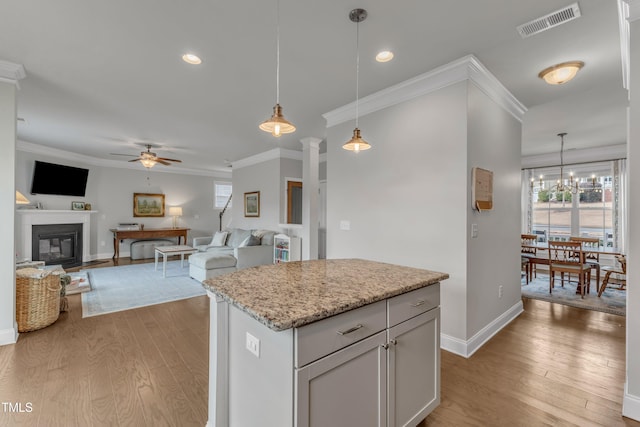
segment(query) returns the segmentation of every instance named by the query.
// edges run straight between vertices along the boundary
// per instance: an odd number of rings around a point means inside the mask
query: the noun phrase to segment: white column
[[[0,345],[11,344],[16,342],[18,338],[15,304],[15,214],[15,176],[17,97],[18,81],[26,76],[22,65],[0,61],[0,218],[3,218],[0,222],[0,254],[3,254],[0,258]]]
[[[626,196],[628,197],[628,250],[627,279],[630,284],[627,291],[626,343],[626,371],[627,381],[625,385],[622,414],[627,417],[640,420],[640,333],[640,289],[632,285],[640,279],[640,265],[637,261],[640,256],[640,224],[632,219],[639,217],[640,213],[640,0],[629,1],[631,11],[630,18],[630,71],[629,75],[630,105],[628,112],[628,138],[627,142],[628,152],[627,168],[628,174],[628,187]]]
[[[228,412],[229,398],[228,375],[228,304],[221,298],[209,291],[207,291],[210,301],[209,371],[208,419],[206,427],[225,427],[229,425],[229,416]]]
[[[302,223],[303,227],[301,239],[302,251],[302,260],[310,260],[318,258],[318,235],[319,205],[318,201],[319,195],[319,145],[322,140],[318,138],[311,137],[301,138],[300,142],[303,146],[303,171],[302,208]]]

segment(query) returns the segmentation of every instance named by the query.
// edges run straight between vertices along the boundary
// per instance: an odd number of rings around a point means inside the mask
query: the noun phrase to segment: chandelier
[[[569,175],[568,186],[565,182],[564,177],[564,163],[563,159],[564,143],[564,137],[568,134],[565,132],[563,133],[559,133],[558,135],[561,139],[560,162],[560,176],[555,185],[549,189],[550,192],[559,193],[571,192],[572,194],[576,194],[579,190],[578,181],[574,179],[572,171]],[[540,181],[540,188],[544,189],[543,179],[543,175],[540,175],[539,179]],[[534,179],[531,177],[531,188],[533,188]],[[593,182],[595,182],[595,177],[593,177]]]

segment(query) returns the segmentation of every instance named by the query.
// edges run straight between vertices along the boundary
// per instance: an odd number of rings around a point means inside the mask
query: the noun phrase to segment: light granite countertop
[[[237,272],[208,279],[203,282],[203,287],[272,329],[278,331],[301,326],[347,311],[436,283],[448,278],[448,274],[427,270],[359,259],[303,261],[261,266],[244,269]]]

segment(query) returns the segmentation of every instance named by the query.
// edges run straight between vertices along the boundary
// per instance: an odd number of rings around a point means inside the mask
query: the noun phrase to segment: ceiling
[[[297,132],[277,138],[258,130],[258,124],[270,116],[275,102],[276,0],[249,1],[157,0],[86,2],[79,0],[5,1],[0,19],[0,60],[24,65],[27,74],[18,93],[18,115],[27,122],[18,122],[18,140],[127,165],[127,158],[109,153],[138,154],[143,148],[135,143],[152,143],[159,156],[182,159],[184,163],[167,167],[214,172],[228,169],[228,163],[277,147],[301,150],[300,138],[311,136],[325,138],[325,122],[321,115],[355,100],[355,47],[356,25],[347,18],[351,8],[366,8],[370,16],[360,24],[360,97],[365,96],[472,53],[528,108],[523,121],[522,156],[559,151],[558,132],[568,132],[565,149],[606,146],[625,143],[627,92],[623,88],[617,0],[579,0],[582,17],[523,40],[515,27],[571,4],[570,0],[505,1],[327,0],[280,0],[280,101],[286,118],[297,126]],[[577,59],[587,64],[574,80],[564,85],[550,86],[537,77],[538,72],[552,64]],[[391,49],[396,57],[389,63],[375,63],[374,56],[381,49]],[[199,67],[186,64],[180,58],[184,52],[197,53],[204,61]]]

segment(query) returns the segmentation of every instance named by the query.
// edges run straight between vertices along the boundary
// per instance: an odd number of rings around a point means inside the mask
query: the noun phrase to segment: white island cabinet
[[[319,260],[259,267],[205,281],[204,285],[211,298],[209,426],[352,426],[416,426],[439,404],[440,361],[439,357],[440,313],[439,281],[448,278],[446,274],[361,260]],[[387,280],[406,281],[389,284]]]

